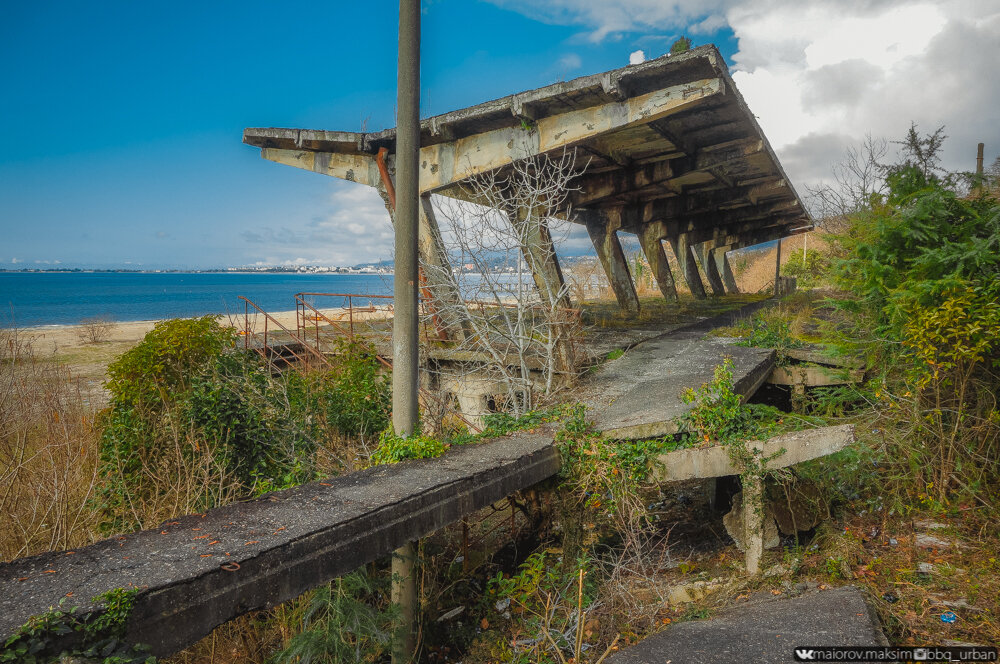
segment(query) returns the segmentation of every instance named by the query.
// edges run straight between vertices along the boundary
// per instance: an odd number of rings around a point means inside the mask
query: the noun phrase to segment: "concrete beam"
[[[800,431],[780,435],[758,444],[762,449],[764,457],[778,455],[766,464],[768,469],[778,469],[835,453],[855,441],[854,425],[847,424]],[[740,470],[734,466],[724,445],[715,445],[710,447],[682,449],[662,455],[658,459],[658,468],[652,473],[655,481],[668,482],[736,475],[740,475]]]
[[[531,130],[516,126],[493,130],[421,148],[421,191],[434,191],[478,174],[498,169],[515,161],[571,147],[603,134],[633,125],[646,124],[696,106],[708,98],[725,93],[725,86],[721,78],[711,78],[666,88],[636,97],[540,118]]]
[[[606,224],[588,224],[587,229],[596,251],[621,309],[632,314],[638,313],[640,306],[633,279],[631,274],[615,228]]]
[[[127,534],[69,552],[50,552],[0,566],[0,643],[20,628],[32,615],[42,614],[68,596],[67,606],[79,606],[78,616],[103,612],[90,598],[118,587],[140,590],[126,627],[126,642],[151,646],[153,654],[164,657],[198,641],[220,624],[250,611],[272,607],[371,561],[382,558],[406,542],[416,540],[517,491],[529,487],[559,472],[559,451],[551,444],[554,427],[542,427],[532,434],[522,432],[486,444],[456,448],[441,457],[376,467],[214,509],[203,514],[180,517],[150,530]],[[54,637],[50,645],[58,656],[60,644]]]
[[[347,154],[273,148],[261,148],[261,158],[281,164],[373,187],[378,187],[381,180],[377,164],[373,156],[364,154]]]
[[[638,234],[640,245],[653,273],[660,291],[668,302],[678,302],[678,297],[673,277],[661,238],[648,232]]]
[[[698,299],[706,299],[706,293],[695,263],[690,242],[690,237],[688,233],[680,233],[672,237],[668,238],[677,259],[679,268],[692,294]]]

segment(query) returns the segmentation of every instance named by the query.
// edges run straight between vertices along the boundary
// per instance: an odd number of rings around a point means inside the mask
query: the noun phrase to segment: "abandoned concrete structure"
[[[519,160],[575,149],[588,166],[575,180],[561,217],[586,226],[621,308],[638,312],[639,301],[617,232],[635,233],[665,299],[678,297],[662,241],[670,243],[683,278],[696,298],[707,294],[695,261],[700,263],[712,295],[738,290],[726,252],[795,234],[808,224],[808,214],[755,120],[735,86],[721,55],[711,44],[686,52],[517,94],[424,120],[421,124],[420,177],[421,205],[421,259],[425,265],[438,266],[427,278],[446,282],[450,271],[430,199],[431,193],[469,201],[468,179],[487,172],[503,171]],[[265,159],[378,188],[388,205],[391,197],[396,129],[367,133],[301,129],[247,128],[243,142],[260,148]],[[562,274],[545,228],[522,250],[538,284],[562,282]],[[459,298],[453,283],[434,283],[435,297]],[[527,211],[511,211],[512,224]]]

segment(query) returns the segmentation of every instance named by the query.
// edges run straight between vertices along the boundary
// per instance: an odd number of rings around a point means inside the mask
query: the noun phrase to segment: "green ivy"
[[[80,657],[90,659],[98,659],[106,664],[155,664],[156,658],[150,655],[147,647],[131,644],[125,641],[126,626],[139,590],[118,588],[94,597],[92,601],[103,606],[103,611],[95,614],[80,614],[77,606],[65,608],[66,597],[62,599],[57,608],[31,618],[15,633],[6,640],[0,655],[0,663],[37,664],[48,664],[66,657]],[[57,644],[69,641],[78,644],[69,650]]]

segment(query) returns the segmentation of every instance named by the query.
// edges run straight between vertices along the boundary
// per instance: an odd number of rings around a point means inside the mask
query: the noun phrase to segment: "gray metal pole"
[[[400,0],[399,29],[396,158],[396,195],[394,289],[392,403],[392,424],[397,435],[410,436],[418,420],[418,285],[419,159],[420,129],[419,125],[420,13],[420,0]],[[393,600],[400,608],[400,623],[393,643],[392,664],[403,664],[410,661],[414,654],[416,605],[415,544],[410,542],[394,552],[392,562],[393,584]]]

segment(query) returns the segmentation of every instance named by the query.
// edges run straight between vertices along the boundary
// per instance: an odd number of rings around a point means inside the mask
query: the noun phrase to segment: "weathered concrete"
[[[697,254],[710,287],[714,296],[721,296],[725,294],[725,287],[713,255],[713,252],[717,243],[713,241],[708,241],[697,246]]]
[[[72,552],[52,552],[0,565],[0,637],[12,633],[31,616],[43,612],[69,595],[85,611],[92,608],[89,598],[117,587],[142,589],[128,624],[128,639],[150,645],[157,654],[169,654],[199,639],[221,623],[251,610],[273,606],[368,562],[557,472],[560,462],[557,450],[551,445],[552,431],[540,430],[533,434],[522,433],[486,444],[459,448],[440,458],[378,467],[215,509],[205,514],[181,517],[153,529],[112,538]]]
[[[736,294],[740,293],[728,256],[729,246],[716,247],[712,252],[712,255],[722,279],[726,292],[730,294]]]
[[[776,368],[768,378],[769,383],[780,385],[803,386],[826,386],[856,383],[862,381],[865,373],[860,370],[834,369],[825,367],[803,366],[785,366]]]
[[[527,91],[423,120],[420,138],[420,190],[465,199],[467,179],[485,173],[506,173],[520,160],[576,150],[585,168],[570,181],[569,192],[554,213],[578,222],[598,217],[620,231],[645,234],[644,225],[653,225],[666,231],[660,238],[691,231],[690,245],[710,238],[744,246],[788,236],[809,217],[754,117],[738,91],[719,52],[711,45],[646,62]],[[247,128],[243,141],[260,148],[264,159],[372,186],[379,180],[373,155],[381,150],[396,151],[396,129],[368,133],[272,128]],[[703,292],[700,281],[691,280],[694,293]]]
[[[676,418],[689,410],[690,406],[682,401],[681,396],[686,387],[696,388],[712,380],[715,368],[727,356],[733,359],[736,390],[745,395],[751,395],[771,371],[774,364],[774,350],[734,346],[733,339],[713,338],[706,339],[692,338],[680,332],[645,342],[601,368],[591,383],[596,396],[587,400],[593,411],[596,427],[611,437],[625,439],[649,438],[678,432]]]
[[[683,276],[690,291],[697,299],[703,299],[707,296],[695,263],[695,259],[692,253],[691,239],[688,233],[681,233],[668,239],[670,243],[678,262],[679,270]]]
[[[788,349],[784,351],[785,356],[791,359],[806,362],[831,366],[846,367],[853,369],[861,369],[865,365],[861,359],[853,357],[831,356],[818,350],[807,349]]]
[[[730,664],[734,662],[752,662],[756,664],[782,664],[795,661],[793,651],[794,646],[842,645],[847,646],[888,646],[876,615],[859,589],[849,586],[825,591],[815,591],[793,598],[764,595],[744,604],[737,604],[708,620],[692,621],[675,624],[629,648],[622,650],[606,660],[610,664],[646,664],[672,662],[676,664]]]
[[[639,236],[640,245],[660,290],[667,302],[678,302],[678,297],[674,280],[661,238],[655,233],[649,232],[653,227],[645,226]]]
[[[620,307],[628,313],[638,313],[640,306],[632,276],[618,236],[614,227],[608,224],[593,223],[587,225],[587,229],[600,261]]]
[[[533,211],[523,209],[507,216],[517,232],[518,237],[522,239],[521,249],[527,265],[531,272],[542,301],[552,306],[568,309],[571,305],[570,299],[548,226],[544,219],[538,219]]]
[[[767,469],[781,468],[835,453],[854,442],[854,426],[849,424],[786,433],[757,444],[765,458],[778,455],[767,463]],[[740,474],[740,470],[733,466],[726,448],[720,444],[708,447],[682,449],[660,456],[658,466],[653,475],[659,481],[679,481],[698,478],[720,477]]]

